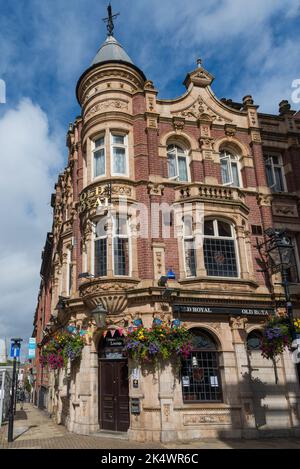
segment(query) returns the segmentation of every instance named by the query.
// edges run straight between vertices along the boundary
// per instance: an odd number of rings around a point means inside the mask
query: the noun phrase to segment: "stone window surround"
[[[220,213],[207,212],[204,219],[219,219],[231,224],[234,236],[237,266],[238,272],[238,277],[214,277],[208,276],[205,268],[203,247],[200,249],[196,249],[196,277],[186,277],[185,262],[183,227],[181,220],[177,220],[175,230],[177,234],[178,242],[179,266],[180,273],[179,280],[189,280],[193,281],[198,278],[226,280],[230,283],[231,280],[249,280],[250,277],[254,275],[253,270],[252,258],[250,258],[251,253],[250,249],[247,249],[246,242],[247,231],[241,220],[236,221],[232,215],[232,217]],[[195,233],[199,231],[200,228],[199,223],[195,223]],[[193,208],[189,213],[193,216],[194,210]]]
[[[85,137],[82,145],[84,150],[83,153],[83,188],[95,182],[100,181],[106,178],[113,178],[115,177],[119,179],[125,178],[127,179],[133,177],[134,173],[133,143],[133,131],[132,126],[126,125],[122,125],[122,123],[117,121],[110,121],[112,122],[102,123],[96,126],[91,133],[88,133]],[[112,174],[112,154],[111,135],[113,133],[126,136],[126,144],[127,148],[126,155],[126,164],[127,174]],[[105,141],[105,174],[100,176],[94,177],[93,174],[93,142],[100,137],[104,137]]]

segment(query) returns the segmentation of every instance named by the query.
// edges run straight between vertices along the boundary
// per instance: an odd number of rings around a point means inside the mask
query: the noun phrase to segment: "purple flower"
[[[149,354],[154,355],[159,352],[159,348],[157,344],[153,343],[150,343],[149,346]]]

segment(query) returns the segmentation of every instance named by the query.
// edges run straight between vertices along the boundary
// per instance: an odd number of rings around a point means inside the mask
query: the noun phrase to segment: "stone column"
[[[249,267],[247,257],[247,252],[245,242],[245,238],[244,227],[242,226],[237,226],[236,229],[236,237],[238,249],[238,255],[240,267],[240,277],[243,279],[249,279]]]
[[[232,335],[232,341],[235,354],[236,368],[238,380],[236,385],[237,387],[237,393],[240,397],[241,409],[241,414],[242,436],[246,438],[252,438],[257,437],[253,405],[253,393],[251,387],[251,381],[250,383],[251,375],[245,342],[246,340],[246,333],[245,326],[247,322],[247,318],[237,317],[230,317],[230,323]]]
[[[160,367],[159,372],[159,398],[160,402],[161,424],[161,441],[164,442],[173,441],[177,439],[177,431],[178,425],[176,425],[176,420],[174,412],[174,399],[175,379],[171,365],[172,364],[167,364],[163,367]]]

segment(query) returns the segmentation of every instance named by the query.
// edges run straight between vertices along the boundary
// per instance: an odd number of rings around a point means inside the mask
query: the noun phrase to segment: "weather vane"
[[[117,17],[120,14],[118,13],[113,15],[112,12],[112,8],[110,2],[107,8],[108,13],[108,17],[103,19],[103,20],[106,24],[107,29],[108,33],[109,36],[113,36],[114,24],[113,19]]]

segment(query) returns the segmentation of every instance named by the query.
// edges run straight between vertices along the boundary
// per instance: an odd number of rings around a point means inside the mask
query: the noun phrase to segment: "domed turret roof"
[[[128,63],[134,65],[133,62],[119,42],[111,35],[109,35],[98,51],[91,65],[95,65],[104,62],[115,61],[119,61]]]

